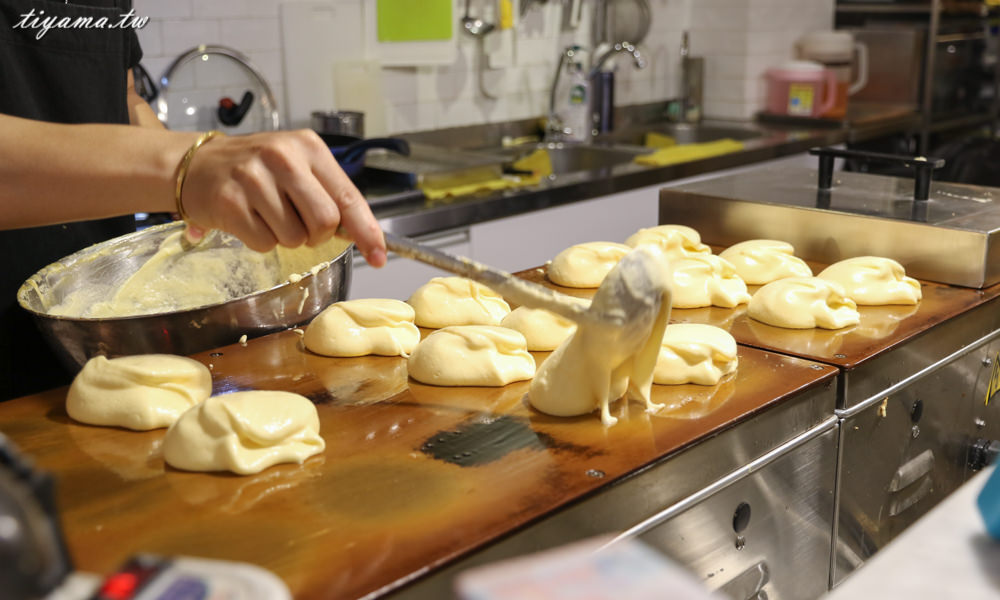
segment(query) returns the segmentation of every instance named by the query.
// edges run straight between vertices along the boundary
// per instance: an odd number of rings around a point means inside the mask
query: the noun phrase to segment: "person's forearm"
[[[164,127],[157,117],[151,106],[140,97],[136,95],[133,96],[129,95],[129,106],[130,124],[137,126],[158,129],[164,129]]]
[[[117,125],[60,125],[0,115],[0,228],[9,229],[115,216],[139,212],[169,212],[175,210],[174,193],[175,169],[182,156],[198,134],[190,132],[171,132],[163,129]]]
[[[129,120],[131,125],[160,129],[164,128],[152,108],[138,93],[135,88],[134,73],[130,70],[127,76],[126,100],[128,108]]]

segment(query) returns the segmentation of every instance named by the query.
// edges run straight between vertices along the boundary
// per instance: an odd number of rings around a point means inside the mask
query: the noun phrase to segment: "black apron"
[[[127,70],[140,62],[141,52],[134,28],[50,29],[37,39],[40,29],[27,27],[31,10],[37,17],[92,17],[94,22],[105,16],[109,23],[118,23],[132,8],[132,0],[74,0],[70,3],[47,0],[0,0],[0,113],[31,119],[62,123],[129,123],[126,98]],[[42,267],[89,245],[135,230],[134,217],[127,217],[17,230],[0,231],[0,401],[21,396],[68,383],[71,377],[42,338],[30,315],[17,304],[16,293],[23,282]]]

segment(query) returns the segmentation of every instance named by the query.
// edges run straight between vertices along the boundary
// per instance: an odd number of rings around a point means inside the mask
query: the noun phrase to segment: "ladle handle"
[[[567,301],[568,297],[553,290],[535,283],[515,277],[511,274],[477,262],[467,258],[452,255],[419,243],[412,239],[384,232],[387,248],[401,256],[422,262],[452,273],[484,284],[516,304],[545,309],[578,323],[595,318],[588,313],[586,304]]]

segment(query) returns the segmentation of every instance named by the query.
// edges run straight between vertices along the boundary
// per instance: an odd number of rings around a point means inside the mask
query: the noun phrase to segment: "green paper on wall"
[[[377,0],[377,37],[380,42],[391,42],[445,40],[452,39],[452,0]]]

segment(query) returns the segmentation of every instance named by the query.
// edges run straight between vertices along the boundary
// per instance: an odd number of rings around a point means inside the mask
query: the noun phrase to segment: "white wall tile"
[[[423,103],[401,104],[388,103],[386,107],[387,127],[390,131],[399,133],[416,131],[438,127],[438,103]]]
[[[796,32],[792,35],[787,35],[781,32],[760,32],[753,35],[748,36],[747,54],[751,56],[761,55],[784,54],[791,55],[794,41],[800,34]]]
[[[281,48],[280,31],[274,19],[225,19],[220,22],[220,32],[222,44],[232,47],[243,52],[254,50],[277,50]]]
[[[750,0],[691,0],[691,28],[705,28],[714,31],[745,31],[750,7]]]
[[[280,50],[262,50],[260,51],[251,51],[246,54],[251,62],[261,73],[277,97],[280,97],[274,89],[281,86],[283,82],[283,77],[282,56]]]
[[[193,15],[194,19],[215,18],[224,17],[222,18],[245,17],[248,11],[248,5],[247,0],[199,0],[193,4]]]
[[[279,0],[246,0],[246,12],[243,16],[250,17],[263,17],[278,18],[279,14],[279,7],[282,2]],[[352,3],[356,4],[356,0],[351,0]]]
[[[196,46],[203,44],[220,44],[219,23],[215,21],[169,20],[164,20],[162,24],[163,38],[163,52],[169,56],[175,56]]]
[[[144,56],[141,62],[144,67],[148,72],[154,81],[159,87],[161,77],[174,59],[170,57],[150,57]]]
[[[147,25],[137,31],[137,35],[145,57],[155,57],[163,55],[163,41],[162,26],[160,22],[151,20]]]
[[[382,76],[382,88],[385,99],[391,103],[404,104],[414,104],[418,101],[417,92],[417,69],[410,67],[398,67],[396,68],[385,68],[381,70]]]
[[[193,0],[134,0],[133,5],[135,11],[138,16],[148,16],[152,20],[157,20],[167,18],[184,18],[191,17],[193,13]]]
[[[649,34],[641,46],[649,65],[639,72],[621,59],[617,72],[619,105],[675,98],[680,90],[680,32],[690,30],[692,52],[706,59],[706,114],[723,118],[748,118],[762,100],[763,71],[791,56],[791,43],[806,31],[831,27],[835,0],[650,0],[652,15]],[[458,57],[453,65],[415,68],[385,68],[380,73],[390,131],[411,131],[438,127],[542,116],[547,112],[549,88],[561,48],[576,41],[588,44],[589,27],[561,32],[562,1],[531,6],[515,33],[514,66],[484,72],[485,89],[500,97],[494,100],[483,96],[478,79],[478,41],[461,34],[458,39]],[[247,53],[262,71],[278,98],[285,98],[279,15],[280,0],[136,0],[136,13],[151,16],[151,24],[139,34],[146,50],[144,62],[156,78],[177,54],[200,43],[221,43]],[[345,9],[344,32],[330,31],[335,36],[363,29],[357,0],[327,0]],[[461,15],[464,0],[455,0],[456,18]]]

